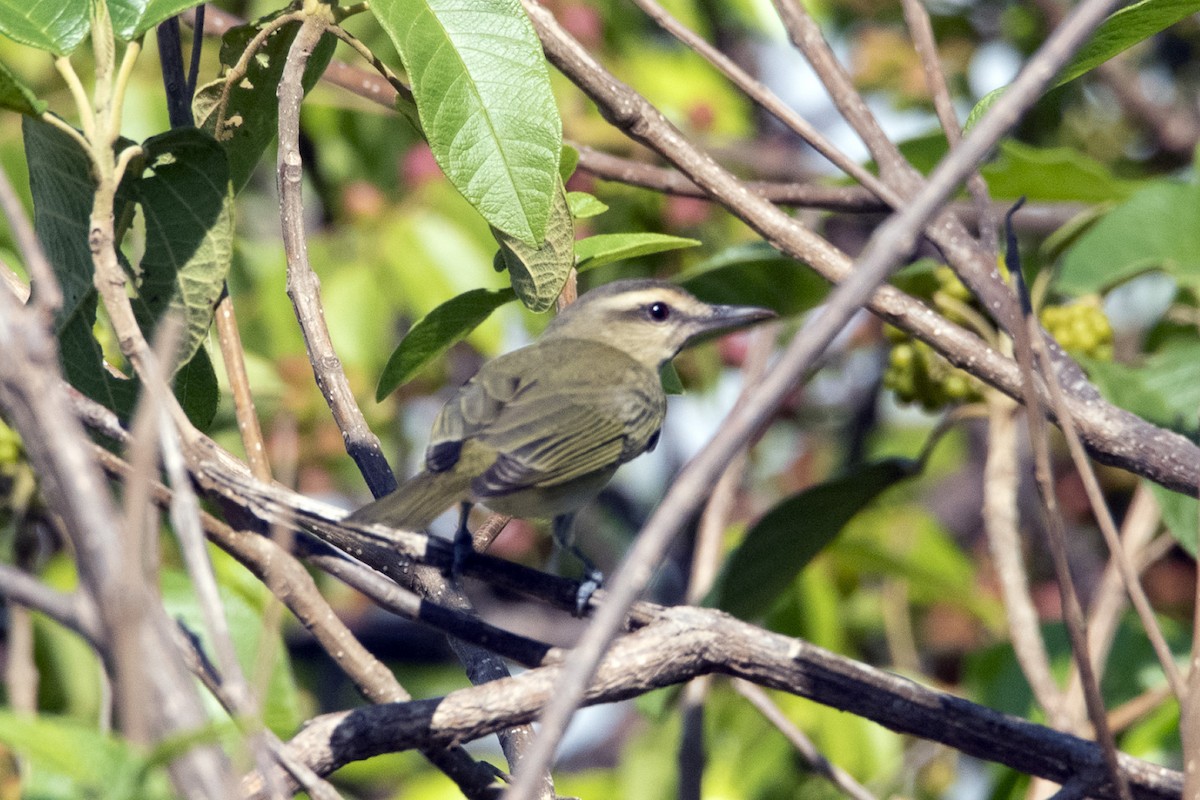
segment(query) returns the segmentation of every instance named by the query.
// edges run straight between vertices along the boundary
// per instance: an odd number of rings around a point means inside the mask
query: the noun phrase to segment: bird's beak
[[[710,315],[705,318],[695,319],[696,331],[688,340],[704,339],[720,335],[777,317],[777,313],[770,309],[750,306],[710,305]]]

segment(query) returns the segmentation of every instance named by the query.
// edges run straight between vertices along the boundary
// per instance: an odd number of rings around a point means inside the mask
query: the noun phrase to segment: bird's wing
[[[510,412],[503,421],[510,424],[490,430],[479,441],[497,453],[494,463],[472,483],[472,490],[480,496],[501,495],[531,487],[550,487],[615,467],[622,462],[626,448],[627,428],[623,421],[605,413],[595,405],[589,403],[556,407],[548,412],[554,419],[553,431],[545,431],[544,423],[522,419],[524,409],[509,407]]]
[[[491,362],[446,405],[435,423],[427,456],[427,467],[432,471],[453,467],[465,446],[474,454],[482,450],[495,454],[494,460],[472,484],[476,494],[499,496],[531,486],[553,486],[613,467],[643,452],[661,423],[663,408],[653,393],[640,392],[621,371],[627,366],[600,365],[583,375],[573,375],[570,381],[556,380],[546,369],[548,359],[578,358],[595,350],[574,351],[575,344],[564,342],[554,346],[518,350]]]

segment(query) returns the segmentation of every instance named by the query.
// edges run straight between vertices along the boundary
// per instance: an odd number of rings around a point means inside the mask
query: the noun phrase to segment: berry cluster
[[[982,397],[982,385],[980,381],[962,370],[953,366],[929,345],[889,326],[887,330],[888,337],[893,343],[887,367],[883,376],[883,386],[894,393],[899,401],[906,403],[918,403],[927,411],[935,411],[947,405],[976,401]]]
[[[1059,306],[1046,306],[1038,316],[1042,325],[1066,351],[1074,355],[1086,356],[1094,359],[1107,361],[1113,358],[1113,331],[1101,305],[1100,298],[1093,295]]]
[[[983,384],[976,378],[953,366],[930,346],[888,325],[884,330],[892,346],[887,367],[883,376],[883,386],[892,391],[900,402],[920,404],[927,411],[936,411],[948,405],[977,401],[982,398]],[[1065,349],[1073,354],[1104,360],[1112,359],[1112,330],[1098,296],[1091,296],[1062,305],[1044,306],[1039,315],[1040,322]],[[926,289],[928,300],[948,321],[980,327],[983,317],[970,292],[949,267],[940,264],[932,270],[933,285]]]

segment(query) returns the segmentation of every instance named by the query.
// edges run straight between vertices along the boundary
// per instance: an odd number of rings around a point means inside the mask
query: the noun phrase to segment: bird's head
[[[610,283],[585,293],[558,315],[546,329],[543,338],[558,337],[599,341],[626,353],[655,371],[692,341],[703,336],[737,329],[774,317],[775,313],[768,309],[746,306],[714,305],[703,302],[676,284],[655,280],[623,280]]]

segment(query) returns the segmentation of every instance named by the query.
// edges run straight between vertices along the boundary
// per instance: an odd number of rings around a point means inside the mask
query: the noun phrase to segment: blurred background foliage
[[[1171,139],[1117,100],[1113,83],[1090,75],[1045,96],[984,171],[995,199],[1060,203],[1070,227],[1022,233],[1026,270],[1049,278],[1046,305],[1068,306],[1086,295],[1113,320],[1108,342],[1116,360],[1084,361],[1110,397],[1148,418],[1195,435],[1200,210],[1191,139]],[[398,474],[411,472],[440,401],[485,359],[525,343],[546,321],[507,304],[448,353],[380,403],[371,399],[389,355],[410,325],[456,294],[508,284],[491,266],[496,245],[486,224],[443,178],[424,142],[398,114],[323,83],[303,105],[311,257],[338,355]],[[921,679],[1022,717],[1038,714],[1014,660],[980,528],[983,427],[966,421],[940,441],[920,473],[885,486],[762,612],[768,627]],[[922,412],[882,385],[894,344],[866,317],[835,348],[816,380],[797,395],[754,453],[733,517],[730,545],[782,499],[874,459],[918,456],[949,397]],[[300,490],[355,507],[368,498],[316,387],[286,294],[270,153],[238,199],[235,260],[229,277],[258,408],[277,454]],[[649,97],[673,122],[745,176],[785,181],[828,175],[830,170],[716,75],[699,57],[670,39],[626,2],[549,3],[562,23],[615,73]],[[802,275],[788,281],[764,253],[765,272],[705,273],[758,237],[718,206],[596,179],[580,170],[567,187],[593,193],[609,210],[577,223],[579,235],[650,230],[698,239],[701,246],[606,265],[580,275],[583,288],[626,276],[688,277],[718,296],[733,282],[771,295],[797,312],[818,303],[825,289]],[[583,547],[610,569],[681,463],[707,439],[738,393],[738,369],[762,342],[747,334],[685,353],[676,364],[684,385],[657,452],[628,466],[580,524]],[[1025,795],[1026,779],[795,697],[775,699],[828,757],[882,797],[1016,798]],[[858,0],[813,0],[809,5],[888,129],[920,168],[930,168],[946,150],[897,4]],[[583,714],[564,747],[559,793],[589,797],[673,797],[680,730],[676,691]],[[361,702],[299,626],[285,625],[281,646],[259,646],[265,591],[236,564],[214,552],[238,642],[267,690],[266,723],[286,738],[307,715]],[[1005,84],[1063,11],[1054,1],[944,0],[930,3],[940,52],[961,117],[989,91]],[[729,687],[718,680],[707,709],[705,797],[762,799],[836,796],[833,789],[809,774],[781,736]],[[790,51],[767,0],[670,0],[668,10],[751,69],[851,151],[856,147],[799,56]],[[326,577],[321,584],[369,647],[389,660],[415,697],[444,693],[466,682],[438,637],[387,615]],[[1194,15],[1122,56],[1126,76],[1161,109],[1195,116],[1200,68],[1200,23]],[[37,643],[41,710],[86,723],[95,719],[101,703],[96,660],[74,637],[39,619]],[[411,752],[346,767],[338,777],[346,796],[414,800],[453,796],[453,785]],[[1111,708],[1162,685],[1162,677],[1135,623],[1122,626],[1103,686]],[[1145,583],[1185,653],[1195,574],[1182,547],[1151,566]],[[138,141],[169,128],[154,44],[150,38],[128,97],[124,134]],[[1119,744],[1132,754],[1179,766],[1178,709],[1170,702],[1148,708],[1121,730]],[[553,74],[566,139],[642,159],[570,84]],[[1094,589],[1104,552],[1073,473],[1063,468],[1059,480],[1079,580]],[[0,39],[0,58],[55,110],[72,106],[48,55]],[[476,587],[485,616],[554,642],[571,641],[576,626]],[[1032,513],[1025,522],[1036,596],[1059,666],[1067,666],[1055,591]],[[879,218],[802,210],[795,213],[853,254]],[[18,563],[37,563],[48,581],[65,586],[74,581],[67,557],[18,542],[9,523],[4,544]],[[17,187],[28,187],[18,115],[0,114],[0,160]],[[496,553],[540,566],[549,550],[543,538],[515,522],[494,547]],[[679,602],[690,545],[683,541],[655,584],[657,600]],[[1195,553],[1195,505],[1159,491],[1184,548]],[[346,24],[389,64],[399,64],[389,41],[366,14]],[[1,466],[12,504],[27,502],[29,481],[14,450]],[[241,448],[226,390],[210,432],[235,454]],[[166,572],[162,590],[174,612],[197,613],[178,572]],[[1118,509],[1128,501],[1135,479],[1109,470],[1102,477]],[[52,768],[28,797],[71,797]],[[270,2],[224,2],[223,9],[250,20],[274,9]],[[20,269],[9,231],[0,229],[0,259]],[[906,288],[925,282],[927,298],[948,285],[909,270]],[[201,76],[217,74],[216,45],[206,41]],[[794,315],[774,332],[781,340],[799,325]],[[65,728],[54,742],[83,748]],[[335,58],[357,63],[355,54],[340,44]],[[101,760],[109,744],[90,740]]]

